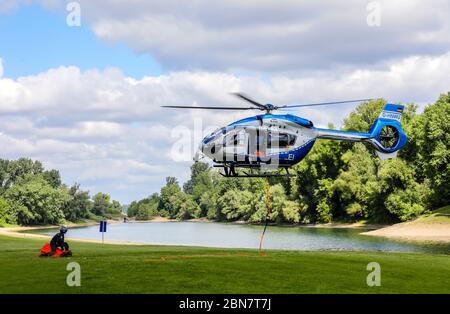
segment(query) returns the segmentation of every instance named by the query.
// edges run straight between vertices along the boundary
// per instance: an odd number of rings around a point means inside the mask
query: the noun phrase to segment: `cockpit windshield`
[[[235,129],[227,133],[227,134],[225,138],[225,145],[227,146],[231,146],[244,145],[245,143],[245,133],[243,129]]]

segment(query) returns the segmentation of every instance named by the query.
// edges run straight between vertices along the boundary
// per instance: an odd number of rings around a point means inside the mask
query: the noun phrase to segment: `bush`
[[[0,226],[11,224],[15,224],[17,223],[17,219],[13,211],[11,206],[8,202],[8,201],[3,198],[0,197]]]
[[[417,185],[409,189],[403,190],[397,190],[389,195],[386,200],[385,205],[388,211],[393,214],[397,216],[401,221],[406,221],[415,218],[421,214],[425,212],[425,207],[421,204],[423,204],[422,198],[426,195],[425,189],[417,184]]]

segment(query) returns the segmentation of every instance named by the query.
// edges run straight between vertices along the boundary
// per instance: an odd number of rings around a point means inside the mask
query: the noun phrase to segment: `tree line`
[[[55,170],[45,170],[40,161],[23,158],[16,160],[0,159],[0,226],[7,225],[32,225],[59,224],[68,221],[75,222],[84,219],[92,219],[111,218],[120,214],[122,210],[122,206],[119,202],[112,200],[109,195],[101,192],[96,194],[91,198],[88,191],[82,190],[79,184],[75,183],[70,187],[62,183],[59,171]]]
[[[406,104],[401,124],[409,138],[408,144],[398,153],[398,158],[382,160],[376,157],[372,148],[362,143],[355,143],[336,141],[318,140],[306,158],[291,169],[295,176],[291,178],[283,177],[270,179],[270,190],[272,211],[268,218],[273,222],[284,223],[306,223],[342,221],[398,222],[412,219],[423,213],[449,204],[450,196],[450,92],[441,95],[435,103],[428,105],[422,113],[418,113],[416,104]],[[159,194],[154,194],[141,200],[132,202],[128,208],[128,216],[144,220],[156,215],[175,219],[206,218],[217,221],[233,221],[240,220],[258,223],[266,218],[266,193],[264,179],[244,178],[223,178],[206,163],[199,162],[192,165],[190,179],[181,187],[176,178],[168,177]],[[381,112],[386,101],[378,100],[360,104],[344,121],[342,129],[347,131],[366,132]]]

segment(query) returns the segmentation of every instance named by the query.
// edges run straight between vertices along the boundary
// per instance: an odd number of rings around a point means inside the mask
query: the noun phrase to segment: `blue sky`
[[[242,105],[229,92],[241,91],[262,102],[284,104],[381,97],[393,102],[417,102],[423,106],[436,100],[439,94],[450,90],[450,5],[448,0],[434,0],[432,6],[421,0],[379,0],[380,25],[368,25],[367,2],[356,0],[342,2],[322,0],[308,1],[277,0],[220,1],[142,0],[127,1],[105,0],[77,0],[81,8],[81,27],[68,27],[66,23],[66,0],[1,0],[0,5],[0,158],[14,159],[24,157],[41,160],[47,168],[59,169],[65,184],[79,183],[92,194],[103,191],[125,204],[159,191],[167,176],[177,176],[181,183],[188,178],[192,159],[202,134],[252,114],[248,112],[173,111],[161,109],[161,105],[210,105],[225,106]],[[315,126],[326,127],[330,121],[337,127],[356,105],[305,108],[292,113],[314,121]],[[181,155],[177,149],[180,142],[185,149]]]
[[[47,10],[37,4],[22,6],[11,11],[0,15],[0,55],[3,59],[4,75],[11,78],[16,78],[20,76],[32,75],[63,65],[67,66],[74,65],[83,70],[94,68],[103,69],[107,67],[114,67],[119,68],[128,76],[140,78],[146,75],[158,75],[162,73],[162,66],[152,58],[150,54],[136,54],[123,43],[109,44],[100,41],[83,22],[80,27],[67,27],[66,22],[66,15]]]

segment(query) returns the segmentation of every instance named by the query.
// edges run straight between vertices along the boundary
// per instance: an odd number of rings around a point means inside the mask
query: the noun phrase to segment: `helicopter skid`
[[[287,173],[274,172],[270,172],[254,173],[252,169],[261,168],[261,164],[232,164],[228,165],[224,164],[215,164],[214,167],[224,168],[224,173],[219,173],[225,177],[239,177],[256,178],[279,177],[290,177],[295,175],[288,172],[289,166],[279,166],[279,168],[284,168]],[[243,171],[242,173],[237,173],[235,168],[250,168],[250,172]]]
[[[214,164],[213,167],[220,168],[251,168],[255,169],[265,167],[271,167],[266,164],[260,163],[251,163],[253,164],[247,163],[228,163],[226,164]],[[282,168],[284,169],[289,168],[293,165],[276,165],[278,166],[272,168],[277,169]]]
[[[222,173],[219,174],[223,176],[223,177],[232,178],[258,178],[277,177],[292,177],[296,175],[289,173],[284,174],[280,173],[267,173],[253,174],[244,172],[244,174],[227,175]]]

